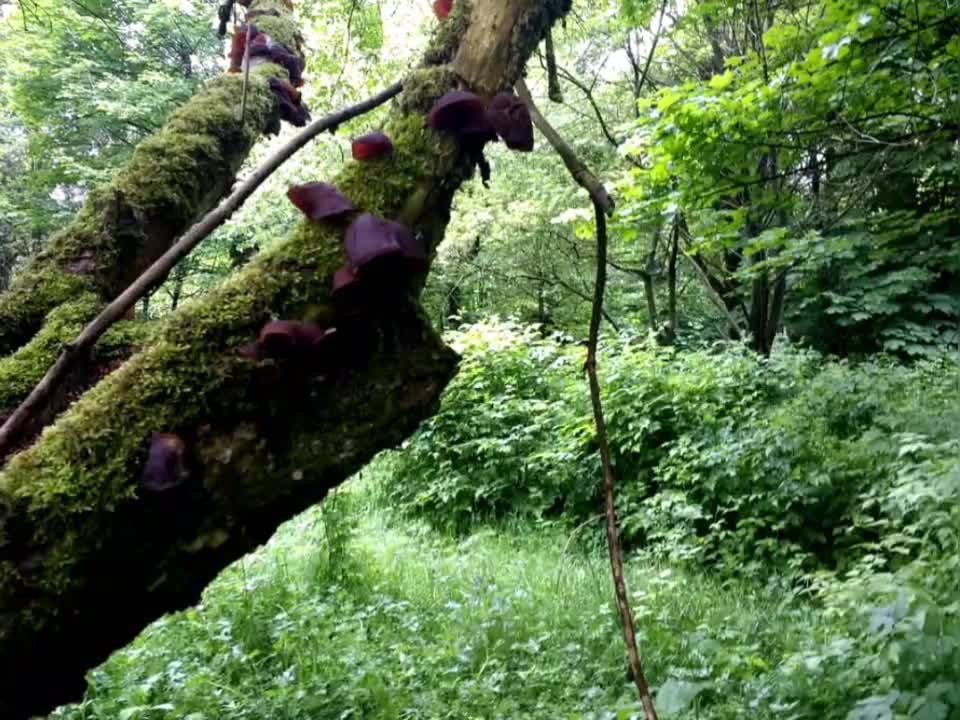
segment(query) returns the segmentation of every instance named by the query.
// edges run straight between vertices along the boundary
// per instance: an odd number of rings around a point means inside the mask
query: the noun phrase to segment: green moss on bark
[[[49,265],[45,266],[35,263],[33,267],[20,275],[12,288],[0,296],[0,356],[7,354],[18,347],[33,334],[48,311],[71,298],[83,294],[90,286],[83,278]],[[30,282],[22,282],[29,278]]]
[[[424,68],[413,71],[405,81],[404,92],[399,99],[400,108],[404,113],[426,115],[438,99],[451,90],[457,89],[460,81],[453,69],[447,65]]]
[[[152,432],[202,426],[214,407],[241,417],[250,387],[256,387],[263,367],[240,358],[235,349],[254,338],[261,324],[272,317],[295,318],[331,306],[330,277],[345,260],[341,246],[342,226],[303,221],[287,240],[260,257],[226,283],[222,289],[184,308],[146,349],[90,391],[33,447],[12,459],[0,476],[0,491],[27,503],[50,521],[35,530],[35,540],[55,543],[78,510],[115,507],[137,492],[130,481],[139,475]],[[360,209],[390,218],[403,213],[410,195],[432,186],[445,205],[465,170],[452,141],[425,128],[423,116],[396,114],[386,126],[397,148],[389,158],[371,163],[348,163],[335,183]],[[41,581],[51,592],[62,580],[52,577]],[[85,313],[69,316],[76,323]]]
[[[106,187],[93,191],[74,221],[53,238],[49,247],[32,260],[0,300],[0,355],[8,353],[30,339],[50,310],[85,293],[94,293],[104,301],[112,299],[200,215],[208,210],[228,189],[255,140],[274,119],[277,111],[266,79],[284,71],[275,65],[264,65],[251,74],[247,116],[242,128],[238,121],[242,79],[237,76],[222,75],[172,116],[163,129],[140,144],[129,162]]]
[[[96,295],[87,293],[51,312],[41,331],[35,335],[29,343],[10,356],[0,359],[0,414],[15,407],[25,398],[54,362],[65,343],[73,339],[100,306]]]
[[[424,58],[423,64],[427,66],[444,65],[452,60],[469,25],[473,5],[471,0],[458,0],[454,3],[450,14],[445,20],[441,21],[436,31],[431,37]]]
[[[283,70],[274,64],[259,66],[251,74],[245,123],[238,123],[243,81],[239,75],[221,75],[170,118],[164,128],[140,144],[129,162],[107,186],[93,191],[73,222],[52,238],[50,246],[31,261],[0,299],[0,356],[25,343],[40,326],[48,311],[86,292],[96,293],[104,302],[114,297],[169,246],[178,234],[212,207],[228,190],[255,140],[276,120],[277,109],[268,85],[268,77],[285,75]]]

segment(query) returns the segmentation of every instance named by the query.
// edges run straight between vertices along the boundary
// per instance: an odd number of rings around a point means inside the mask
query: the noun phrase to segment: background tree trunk
[[[196,602],[200,590],[226,565],[263,542],[283,520],[313,504],[382,449],[396,445],[435,409],[441,392],[455,371],[457,359],[426,323],[416,302],[387,298],[349,309],[330,297],[331,277],[344,260],[341,244],[343,224],[304,222],[287,240],[259,256],[219,290],[175,314],[145,348],[79,400],[29,448],[12,458],[0,474],[0,717],[15,719],[44,712],[81,694],[84,673],[161,614]],[[405,222],[434,249],[443,236],[454,192],[474,168],[453,140],[425,128],[424,115],[442,94],[463,84],[488,94],[513,84],[547,28],[569,9],[569,0],[479,0],[458,3],[429,48],[429,63],[410,75],[385,127],[396,147],[392,157],[371,163],[349,163],[334,182],[360,209]],[[249,361],[236,352],[271,318],[312,319],[339,330],[323,357],[309,363]],[[164,492],[150,492],[140,481],[155,432],[176,433],[184,442],[185,481]]]

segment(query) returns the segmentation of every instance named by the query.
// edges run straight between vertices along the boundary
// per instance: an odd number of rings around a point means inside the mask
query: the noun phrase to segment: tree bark
[[[184,307],[154,334],[148,346],[81,398],[30,447],[12,458],[0,473],[0,717],[13,720],[44,712],[81,694],[84,674],[160,614],[187,606],[222,568],[267,539],[278,524],[319,500],[382,449],[398,444],[435,410],[442,390],[455,371],[458,360],[426,323],[417,301],[370,297],[362,306],[345,305],[331,298],[332,275],[345,262],[341,243],[345,222],[304,222],[284,241],[259,256],[219,290]],[[429,63],[410,74],[384,128],[394,141],[394,155],[371,163],[348,163],[333,183],[362,210],[405,222],[434,250],[444,234],[453,195],[474,166],[452,138],[426,129],[424,115],[441,95],[464,84],[485,94],[513,85],[547,28],[569,10],[569,0],[479,0],[458,3],[429,50]],[[251,361],[236,352],[271,318],[313,320],[338,329],[335,340],[312,361]],[[159,492],[141,482],[153,434],[174,432],[183,442],[181,483]]]

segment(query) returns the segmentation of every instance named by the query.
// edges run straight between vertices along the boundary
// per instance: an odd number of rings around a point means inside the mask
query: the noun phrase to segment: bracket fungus
[[[353,267],[349,265],[344,265],[335,272],[332,285],[333,295],[334,299],[339,302],[348,301],[361,290],[360,280]]]
[[[311,220],[320,221],[344,215],[355,210],[353,203],[343,195],[331,184],[320,182],[313,182],[304,184],[291,186],[287,192],[289,200]]]
[[[231,40],[231,49],[229,54],[230,62],[229,72],[236,73],[241,72],[246,50],[246,44],[248,29],[251,38],[255,37],[260,33],[255,24],[243,24],[236,29]]]
[[[435,16],[442,21],[447,19],[453,7],[453,0],[434,0],[433,9]]]
[[[264,33],[260,33],[253,36],[249,53],[251,60],[260,58],[279,65],[285,69],[289,76],[290,83],[297,87],[304,85],[302,74],[305,67],[305,60],[282,44],[274,41],[270,36]]]
[[[490,122],[498,135],[511,150],[526,152],[532,151],[534,147],[534,136],[532,119],[528,107],[519,97],[509,92],[500,92],[491,100],[487,113]]]
[[[247,37],[249,29],[250,42],[249,55],[252,67],[255,60],[265,61],[278,64],[287,71],[290,83],[296,87],[304,85],[302,75],[305,65],[305,60],[284,45],[275,41],[267,34],[260,31],[255,24],[250,23],[241,25],[234,33],[231,44],[230,57],[230,72],[237,73],[243,69],[243,62],[247,52]]]
[[[269,80],[269,88],[278,101],[280,118],[297,127],[305,126],[310,117],[309,110],[301,103],[301,93],[289,82],[272,76]]]
[[[148,458],[140,482],[141,487],[153,492],[164,492],[175,488],[183,484],[189,477],[189,473],[186,463],[186,446],[182,438],[175,434],[169,433],[155,433],[152,438]]]
[[[297,347],[302,350],[307,351],[316,350],[329,341],[335,336],[337,332],[336,328],[326,327],[317,323],[311,322],[302,322],[296,327]]]
[[[265,324],[261,330],[257,343],[262,354],[267,357],[274,358],[282,358],[291,354],[297,342],[297,322],[282,320],[275,320]]]
[[[272,320],[263,326],[256,341],[242,346],[239,350],[239,355],[245,359],[253,361],[264,359],[280,360],[284,359],[311,360],[315,352],[323,346],[336,335],[336,328],[329,327],[313,322],[282,320]]]
[[[484,102],[481,97],[473,93],[459,90],[447,93],[438,100],[428,115],[427,124],[432,129],[450,133],[458,137],[463,143],[471,148],[482,147],[486,142],[496,139],[495,131],[487,114]]]
[[[376,261],[391,257],[397,257],[417,263],[426,263],[426,253],[423,245],[409,228],[402,224],[380,218],[368,213],[363,213],[349,226],[344,243],[347,254],[358,275],[363,276],[366,268]]]
[[[352,157],[358,161],[368,161],[390,156],[393,152],[393,145],[388,136],[381,132],[372,132],[354,139],[351,144]]]

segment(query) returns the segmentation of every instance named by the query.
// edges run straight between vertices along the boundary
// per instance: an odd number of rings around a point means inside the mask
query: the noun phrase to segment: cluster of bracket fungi
[[[305,59],[286,46],[273,40],[269,35],[259,30],[253,21],[257,16],[279,14],[273,10],[254,11],[247,12],[246,22],[235,31],[231,43],[229,72],[238,73],[242,71],[245,57],[252,64],[260,60],[280,65],[287,71],[290,81],[272,76],[269,80],[269,87],[278,102],[280,118],[297,127],[303,127],[310,118],[308,109],[302,102],[300,88],[304,83],[302,75],[305,68]],[[280,128],[275,126],[268,129],[268,132],[277,133]],[[241,4],[246,5],[250,2],[241,0]],[[247,47],[249,37],[249,50]]]
[[[315,222],[348,221],[342,243],[348,261],[333,276],[332,293],[335,301],[350,304],[370,292],[391,295],[404,290],[412,277],[427,270],[427,251],[422,236],[401,223],[361,211],[333,185],[321,181],[290,186],[287,194],[290,201],[310,220]],[[512,93],[500,92],[488,103],[473,93],[458,90],[447,93],[434,106],[425,121],[431,129],[453,135],[467,154],[480,153],[486,143],[501,138],[509,148],[520,151],[531,151],[534,143],[532,122],[526,105]],[[334,335],[335,331],[306,323],[282,320],[266,323],[257,342],[243,347],[240,354],[249,359],[306,357]],[[389,158],[394,152],[393,142],[383,132],[372,132],[354,139],[351,144],[351,155],[357,162],[371,162]]]
[[[333,275],[332,294],[335,302],[352,305],[372,291],[387,297],[406,291],[412,278],[428,269],[428,256],[423,238],[404,224],[363,212],[330,183],[314,182],[289,187],[288,199],[312,222],[347,222],[342,244],[348,261]],[[482,154],[485,144],[501,139],[509,149],[528,153],[534,146],[533,124],[527,105],[512,92],[500,92],[487,102],[475,93],[456,89],[438,99],[426,118],[427,127],[454,137],[464,153],[478,164],[485,182],[490,170]],[[311,362],[319,358],[337,338],[337,329],[312,322],[280,319],[264,323],[256,340],[239,348],[240,357],[254,362],[266,359]],[[155,433],[140,485],[149,490],[163,492],[181,485],[189,476],[185,459],[186,445],[177,434]],[[395,149],[389,137],[382,132],[371,132],[352,140],[351,155],[358,163],[389,159]],[[301,83],[302,60],[261,34],[250,33],[258,47],[274,61],[283,63],[277,58],[296,57],[298,72],[288,69],[293,84]],[[452,7],[452,0],[435,0],[434,9],[438,17],[445,20]],[[238,46],[235,34],[232,60],[242,64],[246,45]]]

